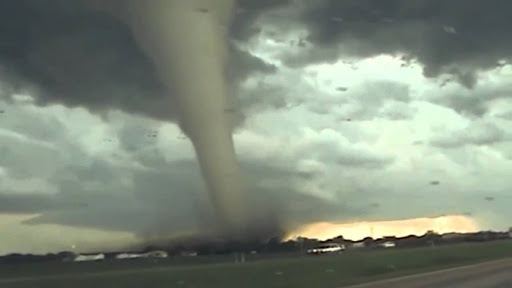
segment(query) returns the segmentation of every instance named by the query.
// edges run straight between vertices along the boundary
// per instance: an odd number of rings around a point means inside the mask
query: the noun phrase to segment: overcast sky
[[[481,229],[504,229],[511,226],[512,182],[512,50],[510,1],[442,0],[364,0],[276,1],[241,0],[230,35],[231,61],[229,77],[233,92],[233,106],[225,109],[235,117],[235,146],[252,196],[263,213],[274,211],[287,228],[320,221],[343,222],[392,220],[458,214],[473,218]],[[178,128],[173,107],[162,105],[166,96],[150,62],[137,47],[127,27],[106,14],[89,10],[78,1],[9,0],[0,2],[0,254],[15,251],[43,252],[76,246],[102,247],[114,239],[123,245],[164,235],[183,235],[204,227],[212,214],[191,143]]]

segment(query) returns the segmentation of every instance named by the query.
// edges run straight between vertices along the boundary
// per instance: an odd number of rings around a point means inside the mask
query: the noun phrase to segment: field
[[[252,259],[245,263],[233,263],[230,257],[209,257],[173,258],[158,262],[131,261],[115,262],[36,264],[14,266],[0,266],[0,288],[24,288],[95,287],[145,287],[221,287],[225,288],[236,287],[260,288],[265,287],[295,287],[299,288],[326,287],[334,288],[350,284],[369,281],[384,278],[433,270],[503,258],[512,257],[512,241],[498,241],[478,244],[467,244],[411,249],[397,249],[366,251],[351,251],[338,255],[321,256],[279,257],[258,260]]]

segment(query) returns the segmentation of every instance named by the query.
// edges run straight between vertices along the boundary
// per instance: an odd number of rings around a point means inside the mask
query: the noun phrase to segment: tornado
[[[131,27],[134,37],[143,51],[154,63],[161,81],[167,89],[169,96],[177,106],[181,128],[192,141],[211,200],[215,209],[218,227],[224,236],[233,237],[241,236],[247,221],[244,211],[244,192],[241,173],[233,142],[228,99],[228,85],[226,80],[227,44],[227,36],[230,19],[235,0],[129,0],[122,2],[122,18]]]

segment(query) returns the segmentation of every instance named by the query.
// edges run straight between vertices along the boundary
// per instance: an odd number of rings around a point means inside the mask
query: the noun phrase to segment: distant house
[[[199,254],[195,251],[184,251],[180,253],[181,256],[188,257],[194,257],[198,255]]]
[[[75,257],[74,262],[82,262],[97,261],[101,261],[105,259],[105,255],[103,254],[80,254]]]
[[[135,259],[142,258],[141,254],[131,253],[121,253],[116,255],[115,254],[115,259],[121,260],[128,259]]]
[[[484,231],[480,231],[480,232],[468,234],[467,241],[491,241],[495,240],[508,239],[509,237],[509,233],[505,232]]]
[[[151,258],[167,258],[169,254],[165,251],[160,251],[156,250],[158,251],[152,251],[145,253],[122,253],[115,255],[115,259],[121,260],[126,259],[132,259]]]
[[[353,243],[352,243],[351,247],[354,248],[358,249],[363,248],[367,247],[366,246],[365,242],[355,242]]]
[[[411,247],[409,248],[415,247],[419,247],[427,245],[425,243],[426,241],[422,238],[415,235],[409,235],[407,236],[398,238],[394,240],[397,246],[398,247]],[[389,240],[392,241],[394,241],[393,240]]]
[[[72,252],[64,251],[66,252],[61,252],[57,254],[58,258],[63,262],[73,262],[77,258],[77,254],[73,252]]]
[[[456,240],[463,239],[467,236],[465,234],[461,233],[447,233],[442,235],[441,234],[441,239],[444,240]]]
[[[166,251],[162,251],[159,250],[155,251],[151,251],[144,254],[146,258],[168,258],[168,253]],[[197,256],[197,253],[196,254]]]

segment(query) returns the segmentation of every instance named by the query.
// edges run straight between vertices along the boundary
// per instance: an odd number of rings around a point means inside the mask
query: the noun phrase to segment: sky
[[[273,215],[288,233],[312,223],[378,223],[416,218],[463,217],[469,222],[457,228],[506,229],[511,226],[512,124],[512,53],[510,1],[372,0],[271,1],[245,0],[239,2],[229,31],[230,59],[228,74],[232,107],[225,107],[233,119],[235,147],[254,206],[263,216]],[[129,29],[116,18],[86,6],[82,1],[9,0],[0,2],[0,253],[58,251],[78,246],[80,250],[110,249],[156,238],[197,233],[208,227],[212,212],[192,144],[179,127],[175,104],[159,82],[154,66],[137,45]]]
[[[298,230],[290,232],[285,239],[294,240],[303,237],[327,240],[343,235],[344,239],[356,240],[362,240],[367,237],[371,237],[375,239],[392,236],[399,237],[405,237],[413,235],[420,236],[425,235],[425,231],[434,231],[439,234],[450,233],[457,231],[457,233],[473,233],[478,231],[478,225],[471,217],[458,215],[424,218],[416,218],[401,220],[360,222],[344,223],[318,222],[300,227]]]

